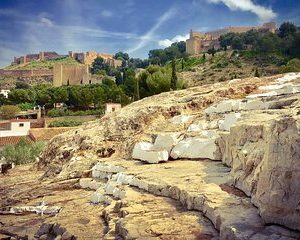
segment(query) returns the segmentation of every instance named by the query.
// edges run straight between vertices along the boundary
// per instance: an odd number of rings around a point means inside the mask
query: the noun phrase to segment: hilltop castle
[[[82,53],[75,53],[71,51],[69,51],[69,57],[70,57],[76,60],[81,63],[88,65],[91,65],[97,57],[99,57],[103,58],[105,62],[109,64],[111,67],[115,67],[115,68],[123,66],[122,65],[122,61],[113,58],[113,55],[104,53],[98,53],[94,51],[89,51],[85,53],[81,52]]]
[[[225,28],[218,30],[204,33],[202,32],[196,32],[190,31],[190,38],[186,40],[186,52],[191,55],[199,54],[206,51],[211,48],[219,49],[220,47],[219,38],[220,36],[230,32],[238,33],[242,33],[251,30],[265,31],[269,31],[274,33],[276,30],[276,23],[272,22],[268,23],[266,23],[261,26],[255,27],[231,27]]]
[[[85,53],[84,52],[76,53],[75,53],[71,51],[70,50],[68,55],[62,55],[58,54],[55,52],[44,52],[42,51],[37,54],[29,54],[19,57],[14,57],[14,62],[13,60],[12,65],[25,64],[29,63],[33,61],[38,61],[53,60],[69,56],[70,57],[79,62],[83,64],[90,65],[92,64],[94,60],[98,57],[102,57],[106,63],[107,63],[112,67],[119,67],[122,65],[122,61],[113,58],[113,55],[104,53],[98,53],[94,51],[89,51]]]

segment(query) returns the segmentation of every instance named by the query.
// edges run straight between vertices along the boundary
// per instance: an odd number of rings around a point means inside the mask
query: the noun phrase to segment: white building
[[[29,135],[30,125],[30,121],[25,119],[14,119],[7,122],[1,123],[0,128],[0,137],[23,136],[25,136]]]
[[[106,103],[105,108],[105,114],[113,112],[119,109],[121,109],[121,104],[117,103]]]
[[[10,92],[10,90],[2,89],[0,90],[0,94],[4,95],[6,99],[7,97],[8,99],[8,95]]]

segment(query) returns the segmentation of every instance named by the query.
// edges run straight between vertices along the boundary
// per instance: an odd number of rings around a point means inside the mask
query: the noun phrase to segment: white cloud
[[[53,22],[48,18],[44,17],[41,17],[39,20],[41,24],[45,26],[50,27],[54,26]]]
[[[187,41],[185,40],[189,38],[189,34],[185,35],[177,35],[171,39],[165,39],[161,40],[158,42],[159,46],[166,48],[167,47],[171,46],[171,44],[175,42],[185,41]]]
[[[107,10],[103,10],[102,12],[101,10],[100,16],[106,18],[111,17],[113,15],[111,11]]]
[[[171,8],[161,16],[153,27],[144,35],[139,38],[141,39],[140,41],[136,46],[127,50],[127,51],[129,54],[134,52],[144,47],[150,41],[155,41],[154,38],[155,33],[163,23],[170,19],[175,13],[175,9],[173,8]]]
[[[234,11],[238,10],[245,11],[249,11],[257,15],[261,21],[268,21],[275,18],[277,15],[271,8],[267,8],[263,6],[253,3],[252,0],[207,0],[208,2],[216,4],[221,3],[225,4],[229,9]]]

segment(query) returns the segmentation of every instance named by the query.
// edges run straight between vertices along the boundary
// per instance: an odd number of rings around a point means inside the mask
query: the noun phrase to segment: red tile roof
[[[23,139],[28,142],[33,142],[33,140],[28,136],[12,136],[8,137],[0,137],[0,147],[12,144],[15,144],[21,141],[21,139]]]

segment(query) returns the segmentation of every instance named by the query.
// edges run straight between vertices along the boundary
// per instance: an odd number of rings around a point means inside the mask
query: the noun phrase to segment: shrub
[[[26,139],[22,139],[19,143],[11,145],[6,146],[0,153],[1,158],[4,158],[7,162],[11,163],[20,164],[24,164],[32,162],[36,161],[35,160],[39,155],[44,148],[45,144],[44,142],[38,142],[30,143],[25,140]]]
[[[32,103],[24,102],[26,103],[22,103],[18,104],[18,106],[22,111],[26,111],[30,109],[33,109],[35,105],[36,104]]]
[[[65,108],[62,108],[58,109],[52,109],[48,111],[47,115],[50,117],[54,117],[71,116],[80,116],[95,115],[99,116],[103,114],[104,113],[102,109],[91,110],[79,111],[75,111],[69,110]]]
[[[296,58],[291,60],[286,64],[286,66],[281,67],[280,72],[284,73],[291,72],[300,72],[300,59]]]
[[[5,119],[10,119],[15,117],[18,112],[20,112],[20,108],[18,106],[12,105],[3,105],[0,109],[0,113],[2,118]]]
[[[79,121],[69,120],[58,120],[51,122],[49,125],[50,129],[52,127],[73,127],[78,126],[82,124],[83,123]]]

